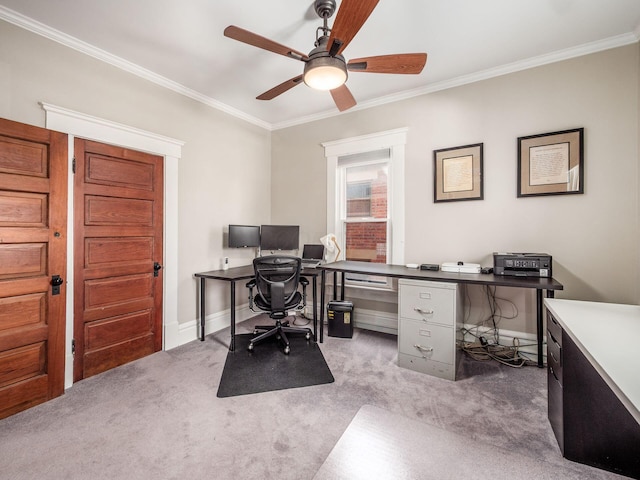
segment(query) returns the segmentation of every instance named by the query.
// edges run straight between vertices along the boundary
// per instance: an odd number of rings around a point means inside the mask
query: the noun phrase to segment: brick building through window
[[[387,259],[388,213],[388,171],[386,163],[375,163],[366,165],[348,167],[346,173],[346,219],[345,223],[346,251],[346,259],[379,263],[386,263]]]

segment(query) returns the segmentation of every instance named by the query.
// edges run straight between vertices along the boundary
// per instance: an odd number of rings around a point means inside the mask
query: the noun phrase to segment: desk
[[[635,478],[640,478],[640,383],[637,378],[640,364],[637,354],[637,340],[640,336],[640,306],[557,299],[546,299],[545,303],[549,316],[547,320],[548,332],[548,416],[563,456],[570,460],[591,465]]]
[[[326,272],[334,272],[334,285],[333,290],[334,298],[344,300],[344,273],[366,274],[397,278],[456,283],[461,284],[472,284],[536,289],[537,299],[536,307],[537,327],[537,343],[538,367],[543,367],[543,290],[547,291],[547,297],[554,297],[554,290],[562,290],[564,286],[552,278],[505,276],[489,274],[452,273],[437,271],[428,271],[396,265],[351,261],[340,261],[323,265],[318,267],[321,271],[320,343],[323,342]],[[337,273],[341,273],[341,283],[340,296],[336,297]]]
[[[249,265],[220,270],[216,270],[205,272],[196,273],[194,276],[199,279],[200,289],[200,313],[198,329],[198,336],[201,341],[204,341],[205,333],[206,311],[206,280],[210,279],[230,282],[230,332],[231,338],[229,350],[234,352],[235,348],[235,319],[236,315],[235,306],[235,293],[236,281],[243,280],[248,280],[254,278],[254,270],[253,265]],[[303,269],[301,276],[312,277],[313,313],[313,328],[314,342],[317,338],[317,278],[320,272],[316,269]]]

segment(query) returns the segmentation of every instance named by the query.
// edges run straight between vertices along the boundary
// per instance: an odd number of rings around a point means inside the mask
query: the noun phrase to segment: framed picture
[[[584,194],[584,169],[583,128],[576,129],[522,137],[518,137],[518,197],[569,194]]]
[[[483,143],[464,146],[434,150],[434,202],[442,202],[466,200],[483,200]]]

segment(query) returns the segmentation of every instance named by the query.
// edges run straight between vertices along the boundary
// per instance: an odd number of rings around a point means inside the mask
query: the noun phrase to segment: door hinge
[[[75,339],[72,339],[71,342],[71,350],[72,356],[75,356]]]
[[[75,174],[76,172],[76,159],[77,158],[73,157],[72,162],[72,173]]]

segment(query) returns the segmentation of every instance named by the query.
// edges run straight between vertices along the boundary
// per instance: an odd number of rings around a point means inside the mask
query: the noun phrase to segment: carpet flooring
[[[312,341],[307,341],[303,336],[290,334],[288,337],[291,349],[288,355],[284,354],[278,340],[273,336],[254,346],[253,352],[246,351],[250,340],[255,335],[249,334],[236,335],[235,351],[228,353],[217,394],[219,398],[293,388],[324,384],[335,381],[318,345]]]
[[[486,445],[488,449],[505,450],[580,473],[584,479],[610,480],[622,477],[563,459],[547,418],[546,370],[530,367],[518,369],[463,358],[455,383],[397,367],[397,336],[356,329],[352,340],[328,336],[319,347],[335,379],[333,383],[222,398],[216,396],[228,352],[229,333],[228,329],[167,351],[159,352],[77,383],[62,396],[0,421],[0,478],[14,480],[38,479],[101,480],[257,479],[310,480],[318,472],[363,405],[371,405],[412,421],[420,422],[472,440],[475,445]],[[265,323],[266,317],[257,317],[238,324],[237,333],[251,333],[254,324]],[[467,461],[465,456],[451,455],[446,459],[452,466]],[[534,478],[512,475],[511,480]],[[403,479],[400,472],[389,480]]]

